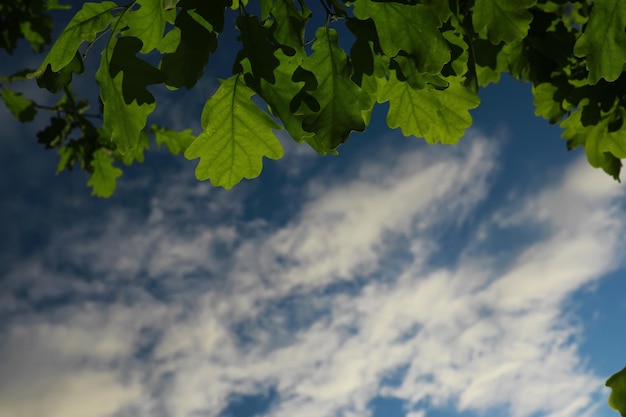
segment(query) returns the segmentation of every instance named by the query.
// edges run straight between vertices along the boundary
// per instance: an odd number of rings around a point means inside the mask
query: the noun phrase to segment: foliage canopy
[[[117,165],[142,162],[151,140],[189,159],[198,159],[196,178],[227,188],[261,173],[263,158],[278,159],[284,152],[273,131],[284,128],[296,142],[305,142],[321,154],[333,154],[353,131],[365,131],[374,105],[389,102],[387,121],[390,128],[400,128],[404,135],[424,138],[429,143],[455,144],[473,122],[469,111],[479,105],[478,88],[498,82],[503,71],[531,84],[537,115],[562,126],[568,149],[583,147],[591,165],[619,180],[622,159],[626,157],[626,1],[618,0],[260,0],[249,3],[245,0],[135,0],[123,5],[113,1],[85,2],[59,34],[38,69],[0,76],[0,96],[12,114],[22,122],[32,121],[38,110],[51,110],[50,124],[37,134],[39,142],[59,153],[57,172],[79,166],[90,173],[88,184],[96,196],[107,197],[113,193],[122,170]],[[190,129],[178,131],[147,122],[158,101],[147,87],[160,84],[170,90],[193,88],[204,75],[210,58],[218,51],[219,35],[229,23],[239,32],[240,50],[233,63],[232,76],[221,80],[218,90],[208,97],[201,118],[202,132],[196,136]],[[50,12],[71,9],[53,0],[0,2],[0,48],[13,55],[21,38],[26,40],[34,52],[42,52],[51,41],[54,22]],[[85,72],[85,59],[92,58],[93,50],[100,50],[100,63],[95,75],[100,91],[99,113],[89,113],[90,102],[76,97],[71,87],[75,75]],[[43,106],[11,88],[13,83],[35,78],[41,88],[62,94],[54,106]],[[608,404],[626,417],[626,368],[606,380],[612,391]]]
[[[531,83],[536,114],[562,126],[568,149],[583,147],[591,164],[619,180],[622,158],[626,158],[626,74],[626,2],[619,0],[261,0],[249,3],[245,0],[135,0],[123,5],[113,1],[85,2],[57,37],[38,69],[0,77],[1,96],[12,113],[21,121],[31,121],[42,106],[9,88],[12,82],[34,78],[40,87],[61,95],[48,126],[38,134],[39,142],[59,153],[58,172],[79,165],[92,175],[88,183],[99,197],[111,196],[121,171],[117,165],[142,161],[152,139],[189,159],[199,158],[196,177],[226,188],[260,174],[263,158],[278,159],[284,154],[274,132],[283,127],[296,142],[306,142],[321,154],[334,153],[353,131],[365,131],[374,105],[388,102],[387,124],[408,136],[422,137],[429,143],[456,143],[473,121],[469,111],[479,105],[478,88],[497,82],[503,72]],[[203,76],[211,57],[218,52],[219,36],[229,24],[239,32],[240,49],[233,63],[232,76],[220,80],[219,88],[207,100],[202,116],[202,132],[196,136],[190,130],[178,131],[149,123],[149,117],[168,90],[193,88]],[[13,54],[19,38],[25,38],[33,50],[40,53],[51,40],[53,21],[50,11],[70,8],[51,0],[3,2],[0,9],[3,25],[0,47]],[[77,98],[71,88],[74,75],[83,73],[95,50],[100,50],[100,63],[95,76],[100,92],[100,112],[88,114],[89,102]],[[166,86],[155,97],[152,85]]]

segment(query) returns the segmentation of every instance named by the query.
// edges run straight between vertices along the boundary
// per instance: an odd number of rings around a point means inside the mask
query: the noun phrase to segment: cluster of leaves
[[[617,0],[262,0],[249,4],[244,0],[136,0],[122,6],[113,1],[85,2],[55,41],[39,69],[30,74],[42,88],[65,94],[52,110],[63,115],[52,118],[50,126],[40,134],[40,141],[60,152],[59,169],[70,168],[77,162],[92,174],[90,181],[96,195],[109,196],[121,171],[113,164],[141,161],[150,136],[190,159],[199,158],[195,176],[226,188],[260,174],[263,157],[279,159],[284,153],[274,131],[283,127],[296,142],[306,142],[321,154],[334,153],[353,131],[364,131],[374,105],[388,102],[387,124],[392,128],[400,128],[403,134],[424,138],[427,142],[456,143],[472,122],[469,111],[479,105],[478,88],[498,81],[503,71],[532,84],[536,114],[562,126],[568,149],[584,147],[590,163],[619,180],[622,158],[626,158],[626,74],[626,2]],[[199,135],[146,125],[157,101],[147,86],[161,84],[170,89],[192,88],[203,75],[211,56],[217,52],[219,35],[227,22],[234,22],[241,48],[233,65],[232,77],[221,79],[219,88],[207,101],[201,116],[202,131]],[[72,74],[82,74],[86,52],[96,47],[101,50],[100,66],[95,75],[100,90],[101,122],[96,128],[85,114],[87,102],[76,100],[71,91]],[[43,3],[58,7],[56,2],[15,2],[19,4],[37,4],[37,11],[18,28],[36,50],[48,39],[50,26]],[[2,99],[20,120],[32,119],[36,104],[3,86]],[[11,32],[1,46],[12,52],[17,34]],[[0,6],[0,13],[14,13],[10,6]],[[267,104],[267,109],[260,108],[254,94]],[[79,139],[69,139],[72,131],[79,132]]]

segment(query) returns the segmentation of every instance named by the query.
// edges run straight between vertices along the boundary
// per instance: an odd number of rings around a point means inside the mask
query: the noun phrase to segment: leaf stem
[[[328,22],[328,18],[333,14],[328,6],[325,1],[326,0],[320,0],[320,2],[324,8],[327,14],[327,24]]]
[[[102,115],[90,113],[79,113],[79,112],[61,108],[50,106],[38,104],[33,102],[35,108],[43,110],[48,110],[66,114],[79,114],[85,117],[95,118],[100,119],[102,119]]]

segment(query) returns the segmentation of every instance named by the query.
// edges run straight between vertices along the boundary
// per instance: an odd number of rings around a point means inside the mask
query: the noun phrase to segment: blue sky
[[[552,417],[617,416],[606,405],[605,379],[624,364],[626,296],[624,257],[626,188],[588,165],[581,151],[567,152],[558,128],[534,116],[529,85],[506,78],[481,92],[482,106],[472,112],[475,122],[458,146],[430,146],[384,126],[385,107],[379,107],[367,132],[352,136],[336,157],[321,157],[279,133],[287,151],[284,160],[265,162],[261,177],[226,191],[193,180],[195,162],[169,157],[163,150],[149,153],[145,164],[126,170],[111,200],[90,198],[82,172],[64,173],[55,177],[56,155],[39,147],[34,134],[47,118],[22,126],[0,105],[0,161],[5,173],[0,179],[0,365],[0,416],[26,417],[284,417],[418,417],[471,416]],[[173,101],[158,114],[171,116],[173,125],[197,129],[202,96],[216,87],[210,72],[189,101]],[[23,87],[30,95],[45,96],[30,85]]]

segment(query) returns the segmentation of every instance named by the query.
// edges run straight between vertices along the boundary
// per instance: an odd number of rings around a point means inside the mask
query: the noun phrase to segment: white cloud
[[[144,217],[124,208],[110,212],[108,224],[72,229],[28,265],[16,265],[4,282],[6,311],[12,312],[0,335],[0,365],[11,370],[0,378],[0,414],[35,417],[41,412],[25,399],[37,392],[49,415],[81,416],[120,415],[169,417],[218,416],[234,394],[257,393],[274,387],[279,395],[266,415],[310,417],[369,415],[369,401],[381,394],[404,400],[409,417],[425,417],[429,409],[446,406],[483,413],[501,407],[512,417],[576,417],[592,412],[601,380],[588,370],[576,349],[581,329],[562,308],[573,292],[593,282],[617,266],[624,227],[616,202],[624,192],[581,162],[569,168],[562,180],[548,183],[524,197],[516,197],[475,228],[484,238],[464,237],[459,233],[487,197],[496,155],[476,132],[459,148],[432,149],[366,162],[338,184],[327,178],[302,188],[303,208],[288,222],[275,229],[260,219],[249,220],[239,215],[244,195],[210,194],[176,181],[163,185]],[[504,242],[511,247],[506,261],[494,259],[488,248]],[[519,243],[496,241],[501,231],[527,233]],[[449,247],[440,240],[444,231],[457,231],[459,241]],[[446,251],[457,251],[446,266],[432,261]],[[162,297],[150,288],[155,280],[162,286]],[[56,306],[63,295],[71,301],[70,306]],[[90,392],[103,392],[96,403]],[[394,374],[394,384],[382,383]]]

